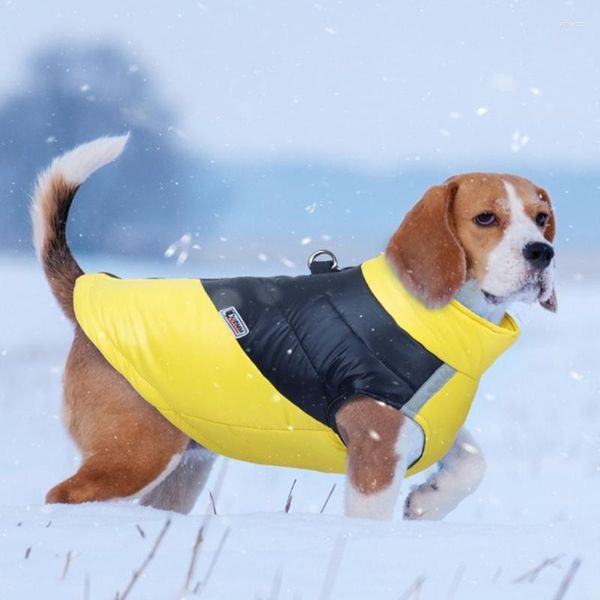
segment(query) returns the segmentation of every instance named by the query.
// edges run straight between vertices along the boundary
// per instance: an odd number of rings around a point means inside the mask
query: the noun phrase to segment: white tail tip
[[[126,145],[129,138],[129,134],[123,136],[109,137],[103,137],[81,145],[55,159],[47,169],[39,175],[34,191],[32,204],[30,210],[33,223],[33,235],[35,247],[39,258],[42,250],[46,233],[46,221],[49,211],[55,209],[53,204],[55,200],[52,194],[52,183],[55,177],[60,177],[65,183],[77,186],[81,184],[95,171],[117,158],[122,152]]]
[[[115,159],[121,154],[129,139],[129,134],[123,136],[103,137],[81,145],[57,158],[50,167],[50,171],[62,175],[66,182],[78,185],[82,183],[94,172]]]

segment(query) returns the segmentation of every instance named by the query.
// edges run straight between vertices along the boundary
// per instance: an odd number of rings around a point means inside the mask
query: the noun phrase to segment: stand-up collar
[[[519,329],[513,318],[506,314],[501,323],[497,325],[483,318],[455,300],[440,308],[430,309],[404,288],[383,254],[365,262],[361,266],[364,277],[371,291],[383,307],[398,325],[431,352],[454,369],[476,379],[506,350],[515,342],[519,335]]]

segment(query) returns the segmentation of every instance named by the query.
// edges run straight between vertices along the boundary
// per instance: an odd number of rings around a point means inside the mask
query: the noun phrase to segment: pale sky
[[[156,87],[181,115],[180,129],[192,144],[217,157],[272,158],[302,157],[375,167],[430,161],[449,165],[490,158],[504,163],[516,160],[532,163],[597,164],[600,156],[600,2],[533,2],[475,1],[431,2],[401,1],[372,3],[359,1],[313,2],[270,0],[250,2],[217,0],[156,2],[105,0],[95,2],[2,0],[0,7],[0,97],[26,83],[25,60],[49,41],[113,40],[133,51],[135,60],[152,70]]]

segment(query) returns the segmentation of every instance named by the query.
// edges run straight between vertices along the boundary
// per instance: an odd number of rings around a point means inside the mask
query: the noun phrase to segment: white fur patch
[[[485,461],[481,452],[475,441],[466,429],[461,429],[451,449],[439,464],[439,470],[431,475],[424,483],[413,488],[405,503],[405,517],[409,519],[426,520],[438,520],[443,518],[458,506],[463,499],[477,489],[485,473]]]
[[[510,222],[501,241],[489,255],[486,275],[481,283],[481,289],[501,298],[513,295],[518,292],[531,281],[531,270],[523,254],[523,249],[528,243],[537,242],[547,243],[540,230],[529,216],[525,212],[522,199],[518,197],[514,188],[509,182],[503,182],[507,193],[507,207],[510,213]],[[545,286],[551,294],[552,284],[552,266],[545,270],[543,275]],[[527,290],[517,299],[532,300],[537,298],[538,290],[529,290],[529,295],[535,294],[535,298],[528,298]]]
[[[407,467],[418,459],[422,454],[424,442],[424,435],[420,426],[410,419],[406,419],[400,430],[396,445],[396,452],[399,458],[391,484],[377,493],[365,494],[354,488],[348,477],[346,496],[346,515],[357,518],[367,518],[379,520],[389,520],[393,519],[401,487],[401,483],[404,479]]]
[[[172,457],[167,465],[157,478],[132,495],[125,498],[127,500],[132,500],[141,498],[161,483],[174,471],[181,461],[183,454],[179,453],[172,456]]]
[[[48,214],[53,207],[52,184],[55,179],[59,177],[68,183],[77,186],[84,182],[92,173],[118,157],[125,147],[129,138],[129,134],[124,136],[99,138],[91,142],[83,144],[55,159],[47,169],[40,174],[37,180],[30,209],[33,227],[33,240],[38,258],[40,258],[46,236],[45,226]]]
[[[404,474],[399,475],[397,468],[393,479],[391,485],[376,493],[365,494],[358,490],[348,481],[347,485],[345,515],[356,518],[366,518],[378,520],[392,520],[394,515],[394,510],[400,490],[400,480],[403,478]]]
[[[55,159],[50,167],[50,171],[61,175],[69,183],[80,185],[95,171],[118,158],[124,149],[129,139],[129,134],[123,136],[111,137],[103,137],[81,145]]]

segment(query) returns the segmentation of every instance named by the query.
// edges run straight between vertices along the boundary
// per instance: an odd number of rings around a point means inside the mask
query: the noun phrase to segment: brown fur
[[[55,176],[43,190],[39,190],[43,195],[40,201],[40,206],[43,213],[43,220],[45,224],[45,235],[43,244],[40,250],[40,259],[52,290],[62,310],[71,320],[75,320],[73,305],[73,289],[76,280],[83,272],[73,257],[66,242],[66,226],[69,210],[79,186],[68,184],[61,176]]]
[[[348,450],[348,475],[354,487],[364,494],[377,493],[391,485],[399,458],[396,449],[396,442],[405,418],[401,412],[371,398],[356,398],[342,406],[336,415],[336,424]]]
[[[434,307],[448,303],[464,283],[466,276],[466,260],[465,253],[457,238],[454,220],[454,201],[458,187],[454,182],[450,181],[445,184],[429,188],[423,197],[407,215],[389,242],[386,252],[388,259],[394,267],[398,276],[407,288],[429,306]]]
[[[148,403],[141,398],[124,378],[110,366],[101,354],[77,326],[73,344],[67,362],[64,380],[65,417],[70,434],[83,453],[83,463],[76,474],[51,490],[47,496],[47,502],[65,502],[74,503],[125,497],[133,495],[158,478],[174,455],[183,453],[189,441],[187,437],[169,423]]]

